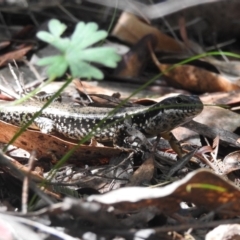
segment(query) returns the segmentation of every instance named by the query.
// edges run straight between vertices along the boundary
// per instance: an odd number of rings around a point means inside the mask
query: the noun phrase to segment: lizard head
[[[191,120],[200,113],[203,109],[203,104],[198,96],[194,95],[190,96],[182,95],[177,95],[179,96],[167,98],[158,103],[154,104],[149,110],[149,115],[151,115],[148,122],[147,121],[144,130],[147,134],[152,135],[156,135],[161,133],[168,132],[177,127]]]

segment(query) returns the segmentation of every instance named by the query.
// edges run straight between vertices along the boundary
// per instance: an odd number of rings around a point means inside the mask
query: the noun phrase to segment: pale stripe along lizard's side
[[[151,137],[161,135],[166,137],[171,130],[191,120],[202,111],[203,105],[198,96],[193,95],[191,96],[179,95],[179,96],[167,98],[151,106],[123,107],[117,109],[111,108],[94,107],[88,106],[84,107],[80,106],[73,106],[69,104],[58,102],[54,102],[49,106],[43,110],[39,117],[34,120],[34,125],[30,127],[38,128],[41,132],[49,134],[55,131],[69,138],[80,140],[93,130],[93,135],[96,140],[101,142],[114,141],[117,130],[123,128],[126,117],[130,119],[131,125],[141,132],[147,137]],[[0,120],[19,126],[27,123],[33,116],[37,112],[41,109],[44,103],[34,100],[30,100],[15,106],[0,105]],[[101,126],[97,127],[96,126],[102,121]]]

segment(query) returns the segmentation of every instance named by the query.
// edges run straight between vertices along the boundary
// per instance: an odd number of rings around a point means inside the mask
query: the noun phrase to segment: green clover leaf
[[[52,35],[56,37],[60,37],[63,33],[66,30],[67,26],[59,21],[60,20],[54,19],[52,19],[49,23],[49,30],[52,34]]]
[[[61,77],[66,71],[68,67],[73,77],[103,79],[103,73],[96,67],[91,65],[90,63],[97,63],[112,68],[116,67],[117,63],[120,59],[120,57],[113,48],[107,47],[92,47],[92,45],[106,38],[107,32],[103,30],[98,30],[98,27],[96,23],[89,23],[79,22],[76,26],[75,30],[70,38],[61,38],[62,33],[66,30],[66,25],[55,19],[54,19],[49,22],[49,31],[51,32],[40,31],[37,35],[38,38],[52,45],[60,51],[60,54],[56,56],[46,57],[39,60],[38,65],[45,66],[43,65],[48,65],[48,74],[50,78]]]

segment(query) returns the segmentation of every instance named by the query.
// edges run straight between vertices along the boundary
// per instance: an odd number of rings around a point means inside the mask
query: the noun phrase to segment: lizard
[[[73,139],[80,140],[87,136],[90,132],[98,142],[114,142],[117,131],[123,127],[126,118],[130,119],[131,125],[147,137],[162,136],[168,140],[175,151],[180,155],[182,155],[171,132],[175,128],[191,120],[201,112],[203,108],[203,104],[197,95],[188,96],[184,95],[177,95],[179,96],[167,98],[150,106],[141,106],[112,108],[85,106],[73,106],[69,104],[56,101],[46,108],[42,110],[40,116],[36,118],[30,127],[34,129],[39,129],[42,133],[49,134],[56,132],[62,134],[66,137]],[[0,120],[18,126],[22,126],[32,119],[36,112],[40,111],[44,103],[34,100],[30,100],[18,105],[0,105]]]

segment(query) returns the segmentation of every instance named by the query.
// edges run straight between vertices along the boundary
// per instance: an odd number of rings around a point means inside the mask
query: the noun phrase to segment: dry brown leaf
[[[51,135],[44,134],[38,131],[28,130],[20,135],[13,144],[17,147],[30,151],[35,150],[38,157],[44,156],[48,156],[52,153],[59,159],[72,149],[77,145],[76,143],[61,139],[55,136]],[[115,156],[120,154],[123,150],[116,149],[112,147],[97,147],[81,145],[76,150],[73,154],[68,160],[75,160],[78,165],[90,164],[88,165],[95,164],[93,165],[103,164],[107,163],[111,157]],[[15,133],[19,131],[20,128],[0,121],[0,127],[1,131],[0,138],[0,142],[7,143],[11,140]]]
[[[180,126],[172,130],[173,135],[180,141],[180,142],[185,144],[185,143],[197,146],[202,146],[202,145],[199,134],[198,133]]]
[[[235,90],[237,91],[225,92],[218,92],[209,94],[205,94],[201,96],[201,99],[203,103],[214,104],[233,105],[238,104],[240,103],[240,90]]]
[[[223,163],[226,169],[224,173],[225,174],[227,174],[233,171],[238,170],[240,169],[240,151],[234,151],[236,152],[232,152],[226,156],[225,157],[223,160]]]
[[[206,125],[209,127],[217,127],[217,128],[226,130],[230,132],[234,132],[240,125],[240,115],[229,110],[220,107],[210,106],[205,106],[203,110],[199,115],[194,118],[194,120],[198,122]]]
[[[4,95],[6,94],[1,94],[0,92],[0,100],[11,101],[15,100],[14,99],[14,98]]]
[[[25,166],[20,163],[12,158],[9,158],[8,156],[9,161],[19,170],[23,173],[30,176],[31,180],[34,180],[36,182],[43,182],[44,180],[44,179],[39,173],[35,171],[30,171],[29,173],[29,169],[28,166]]]
[[[167,70],[172,66],[167,64],[156,64],[165,76],[169,77],[169,81],[172,85],[188,90],[200,93],[205,92],[228,91],[240,89],[240,86],[231,82],[226,78],[216,73],[211,72],[204,69],[189,65],[180,65],[175,67],[169,71]]]
[[[86,92],[88,94],[95,94],[99,93],[103,94],[110,95],[114,94],[116,92],[109,90],[109,89],[97,86],[93,86],[93,85],[87,82],[83,81],[80,82],[78,79],[74,79],[76,80],[73,80],[73,82],[76,88],[81,91],[84,92]]]
[[[217,210],[220,215],[222,210],[226,216],[235,216],[240,214],[240,201],[239,203],[240,193],[239,189],[229,182],[217,175],[207,170],[200,169],[189,174],[183,179],[175,182],[167,186],[159,188],[133,187],[129,187],[123,188],[106,193],[102,195],[93,195],[87,198],[88,201],[94,201],[105,205],[112,206],[125,211],[130,211],[151,206],[155,206],[166,213],[173,213],[179,209],[179,204],[184,201],[193,203],[197,206],[205,208],[212,211]]]
[[[26,53],[30,51],[33,47],[32,45],[28,45],[30,46],[25,46],[17,50],[12,51],[0,56],[0,66],[2,66],[8,62],[14,60],[12,59],[17,60],[18,60],[22,58]]]
[[[4,49],[6,47],[10,45],[10,41],[3,41],[1,42],[0,43],[0,49]]]
[[[152,155],[152,153],[147,160],[135,171],[130,180],[130,183],[126,186],[140,186],[144,184],[149,184],[151,179],[152,179],[154,172],[155,167],[154,164],[154,159]]]
[[[17,161],[7,156],[5,156],[1,153],[1,161],[0,168],[1,166],[1,171],[5,172],[15,177],[20,180],[23,180],[25,176],[28,176],[32,180],[39,183],[43,183],[44,181],[44,179],[38,172],[34,171],[30,171],[29,173],[29,166],[25,166],[20,163]],[[52,190],[51,186],[45,186],[44,188],[43,184],[41,187],[43,191],[47,194],[48,194],[57,199],[61,199],[61,196],[57,193],[54,192],[54,190]],[[34,188],[35,188],[35,185],[30,185]]]
[[[137,42],[145,36],[151,34],[155,36],[157,40],[156,50],[159,51],[169,52],[180,53],[186,50],[183,44],[164,34],[160,32],[157,28],[153,27],[142,21],[132,14],[125,12],[124,12],[119,19],[112,33],[115,36],[122,40],[130,43],[133,44]]]
[[[149,47],[150,45],[152,50],[156,44],[156,40],[154,36],[151,34],[147,35],[141,39],[132,47],[130,51],[123,56],[122,59],[115,70],[114,74],[118,76],[119,77],[138,77],[146,64],[149,60],[151,56],[149,51]]]

